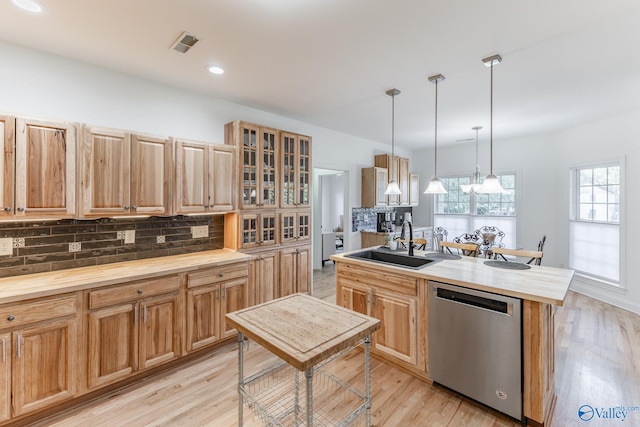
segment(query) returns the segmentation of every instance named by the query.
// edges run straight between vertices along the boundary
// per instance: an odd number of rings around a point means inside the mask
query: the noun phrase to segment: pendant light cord
[[[395,156],[394,155],[394,148],[395,142],[394,144],[395,124],[395,94],[393,94],[392,97],[392,147],[391,168],[391,174],[390,181],[394,180],[394,171],[395,173],[394,160]]]
[[[490,175],[493,175],[493,69],[494,65],[492,60],[491,66],[491,70],[490,95]]]
[[[438,177],[437,170],[437,134],[438,112],[438,80],[436,80],[435,83],[435,125],[434,129],[435,129],[434,152],[434,177]]]

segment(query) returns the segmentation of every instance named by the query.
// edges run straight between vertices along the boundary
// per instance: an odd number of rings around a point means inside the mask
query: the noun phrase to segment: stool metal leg
[[[371,403],[370,380],[370,347],[371,339],[369,334],[364,339],[365,346],[365,350],[364,354],[365,358],[365,426],[370,427],[371,423]]]
[[[307,426],[309,427],[313,426],[313,372],[314,372],[313,368],[310,368],[305,371],[306,380],[307,380],[306,384],[307,400]]]
[[[244,337],[242,333],[238,331],[237,341],[238,339],[238,394],[239,398],[238,419],[238,426],[241,427],[243,426],[243,405],[244,407],[243,396],[241,389],[244,384],[243,361],[244,341]]]

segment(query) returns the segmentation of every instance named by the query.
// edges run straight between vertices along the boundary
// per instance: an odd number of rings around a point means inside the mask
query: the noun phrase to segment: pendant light
[[[395,96],[401,93],[398,89],[388,89],[385,93],[390,96],[391,96],[392,100],[392,150],[391,163],[390,178],[394,178],[394,166],[395,162],[394,143],[394,126],[395,100]],[[396,180],[395,179],[391,179],[388,184],[387,188],[384,194],[387,195],[400,195],[401,193],[400,189]]]
[[[502,61],[500,55],[493,55],[482,60],[485,66],[490,67],[491,71],[490,102],[490,173],[486,176],[481,188],[476,192],[481,193],[503,193],[505,192],[498,179],[493,173],[493,137],[492,139],[493,130],[493,67]]]
[[[473,177],[473,183],[465,185],[464,184],[460,186],[463,193],[468,194],[474,192],[478,192],[482,185],[480,182],[480,170],[478,156],[478,132],[483,126],[476,126],[471,129],[475,130],[476,134],[475,139],[475,146],[476,168]]]
[[[438,74],[427,78],[430,82],[435,84],[436,87],[435,92],[435,133],[434,156],[434,178],[431,179],[427,188],[424,192],[424,194],[444,194],[448,192],[444,187],[441,181],[437,176],[437,131],[438,109],[438,83],[446,78],[442,74]]]

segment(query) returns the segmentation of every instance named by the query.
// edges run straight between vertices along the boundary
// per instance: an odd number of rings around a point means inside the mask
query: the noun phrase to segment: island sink
[[[379,263],[389,264],[406,268],[419,269],[439,262],[439,260],[428,259],[423,257],[410,256],[406,254],[393,253],[381,250],[366,250],[364,251],[345,255],[345,257],[361,259],[364,260]]]

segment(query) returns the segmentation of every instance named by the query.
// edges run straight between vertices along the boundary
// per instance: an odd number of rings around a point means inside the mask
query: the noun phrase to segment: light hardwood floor
[[[578,408],[586,404],[599,408],[640,406],[640,316],[570,291],[565,306],[556,311],[556,390],[558,397],[552,425],[557,427],[574,426],[625,426],[640,425],[640,411],[627,413],[626,422],[593,419],[589,423],[578,419]],[[233,343],[213,354],[159,375],[36,425],[64,427],[105,426],[237,426],[237,348]],[[424,383],[384,362],[372,359],[372,420],[375,426],[383,427],[408,426],[519,426],[513,420],[450,391]],[[335,301],[335,268],[331,262],[321,270],[314,271],[314,295],[329,301]],[[252,342],[245,357],[245,368],[257,371],[274,362],[274,357]],[[337,365],[342,374],[358,383],[362,375],[362,356],[360,352],[351,352]],[[251,415],[249,409],[245,409],[245,426],[261,425]]]

